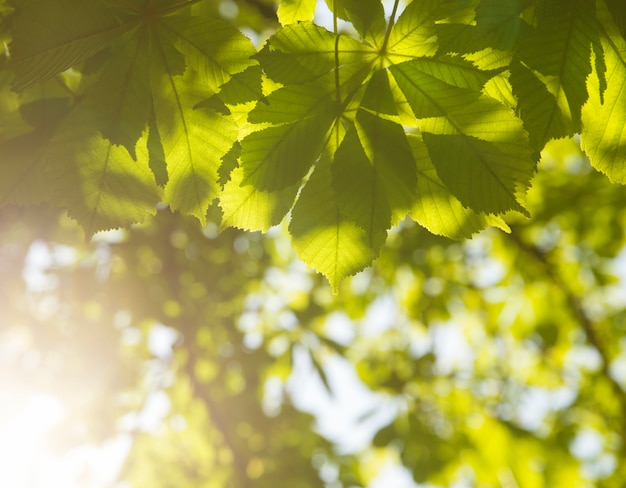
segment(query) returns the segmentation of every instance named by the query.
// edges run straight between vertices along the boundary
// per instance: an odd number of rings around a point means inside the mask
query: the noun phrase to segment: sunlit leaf
[[[281,0],[277,12],[278,18],[281,24],[285,25],[294,23],[300,21],[311,21],[315,12],[316,4],[316,0]]]
[[[342,73],[340,79],[342,86],[348,82],[352,76],[358,75],[357,84],[369,74],[363,71],[368,69],[376,57],[376,53],[369,47],[346,36],[337,36],[321,27],[309,22],[303,22],[284,27],[271,37],[265,46],[256,57],[269,77],[278,82],[285,84],[298,84],[310,82],[318,79],[325,75],[334,71],[336,66],[335,53],[337,47],[338,61]],[[329,82],[331,87],[334,87],[334,78],[330,77]]]
[[[99,128],[103,136],[115,144],[123,145],[134,158],[135,144],[146,128],[152,109],[151,93],[149,89],[150,83],[149,49],[147,31],[142,31],[127,44],[122,52],[110,57],[106,66],[94,84],[89,87],[82,101],[82,109],[90,113],[93,125]]]
[[[580,108],[587,99],[586,79],[591,71],[591,47],[597,36],[594,3],[586,0],[569,1],[566,7],[558,2],[551,2],[547,0],[539,3],[536,9],[538,26],[525,35],[516,54],[530,69],[535,70],[547,77],[555,77],[557,84],[554,94],[558,97],[562,90],[568,102],[574,126],[578,131],[580,116]]]
[[[320,155],[336,113],[336,104],[318,85],[305,85],[279,89],[268,97],[268,105],[261,104],[251,112],[249,117],[252,122],[264,122],[273,121],[282,125],[265,128],[250,134],[242,140],[241,165],[244,170],[245,182],[256,185],[261,190],[279,190],[299,182],[308,172],[311,166]]]
[[[518,98],[518,110],[520,118],[524,121],[524,127],[528,132],[531,145],[536,151],[540,151],[549,140],[563,137],[574,134],[574,125],[567,105],[567,101],[558,87],[554,87],[554,83],[549,87],[540,80],[535,73],[520,63],[511,65],[511,83],[513,87],[513,94]],[[557,93],[552,93],[551,88]]]
[[[381,47],[386,28],[383,8],[381,2],[377,0],[325,0],[331,10],[334,10],[338,17],[350,21],[362,38],[378,47]]]
[[[598,92],[598,76],[595,72],[589,77],[588,84],[590,94],[588,102],[583,106],[583,130],[581,140],[582,147],[595,168],[604,173],[614,182],[626,183],[626,168],[623,155],[626,148],[626,99],[623,94],[626,83],[626,41],[617,35],[617,31],[606,11],[600,11],[602,26],[604,30],[602,38],[606,68],[606,77],[607,87],[602,98]]]
[[[113,10],[106,8],[97,1],[87,2],[76,0],[60,0],[54,3],[44,0],[26,0],[20,4],[17,13],[13,19],[13,41],[10,46],[11,54],[11,65],[16,74],[13,83],[15,89],[22,89],[29,85],[45,80],[81,61],[105,47],[133,26],[133,23],[121,23]]]
[[[193,18],[178,21],[168,20],[177,29],[170,31],[170,23],[159,28],[152,33],[151,83],[157,126],[163,149],[169,177],[164,196],[166,202],[173,208],[193,215],[204,224],[208,207],[220,190],[218,182],[218,170],[222,157],[231,147],[237,137],[237,127],[233,120],[203,108],[193,108],[210,94],[209,87],[216,88],[230,77],[230,73],[222,67],[223,57],[214,53],[230,46],[233,33],[229,28],[221,28],[221,24],[216,26],[216,37],[211,37],[211,33],[200,30],[200,24]],[[180,66],[171,63],[178,59],[170,44],[172,36],[177,46],[181,45],[194,62],[186,67],[184,74],[180,72]],[[238,49],[239,37],[237,32],[232,56],[235,60],[241,59],[242,53]],[[251,62],[242,60],[234,69],[243,68]]]
[[[496,226],[508,232],[508,227],[503,220],[492,215],[481,214],[463,206],[460,202],[442,183],[435,168],[430,160],[426,147],[419,136],[411,136],[409,140],[417,167],[417,199],[410,212],[411,217],[434,234],[442,235],[456,240],[469,237],[473,234],[489,226]]]
[[[326,276],[336,293],[342,280],[365,268],[375,257],[366,232],[361,228],[343,217],[341,205],[337,198],[334,188],[332,175],[330,171],[330,162],[327,158],[320,161],[300,195],[292,211],[292,218],[289,227],[293,245],[299,256],[307,265]]]
[[[242,168],[238,167],[234,169],[220,196],[219,204],[223,212],[222,226],[230,226],[253,231],[259,230],[264,232],[281,222],[293,204],[299,187],[299,183],[277,190],[262,190],[251,184],[245,183]]]
[[[89,134],[89,125],[83,125],[82,131],[76,120],[69,123],[53,138],[45,155],[46,163],[46,175],[51,186],[51,190],[68,210],[69,215],[78,221],[89,239],[95,232],[125,226],[142,221],[148,216],[154,214],[161,195],[148,164],[148,156],[146,146],[147,134],[139,140],[136,150],[137,162],[124,147],[113,144],[98,134]]]
[[[432,161],[442,181],[463,204],[480,212],[497,213],[513,209],[524,211],[520,202],[534,172],[534,163],[530,155],[527,134],[524,130],[520,119],[516,118],[510,109],[476,91],[448,84],[425,72],[411,61],[391,67],[391,71],[418,119],[417,125],[421,130]],[[455,70],[464,80],[463,71]]]

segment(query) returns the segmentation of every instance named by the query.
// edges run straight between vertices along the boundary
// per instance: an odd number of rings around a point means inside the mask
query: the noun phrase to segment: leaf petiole
[[[395,17],[396,17],[399,4],[399,0],[394,0],[394,4],[390,18],[385,35],[385,37],[380,52],[381,55],[385,55],[391,33],[393,31],[393,27],[395,22]]]

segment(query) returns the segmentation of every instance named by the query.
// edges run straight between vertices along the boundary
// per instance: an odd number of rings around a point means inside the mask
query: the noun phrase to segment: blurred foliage
[[[345,282],[335,296],[321,276],[308,273],[295,257],[282,227],[263,235],[219,230],[213,223],[201,230],[195,221],[162,208],[150,223],[97,235],[92,243],[83,243],[75,223],[47,208],[7,208],[1,213],[0,267],[3,302],[0,347],[3,390],[17,396],[36,390],[61,398],[68,413],[53,433],[57,452],[126,435],[133,443],[117,478],[133,487],[374,486],[387,465],[404,467],[416,482],[438,486],[515,487],[565,486],[619,487],[626,476],[626,349],[622,338],[626,321],[624,237],[626,198],[622,189],[590,169],[574,139],[550,143],[528,199],[534,218],[514,221],[511,233],[488,231],[465,243],[451,242],[407,221],[394,230],[375,265]],[[374,438],[348,451],[320,426],[333,411],[320,414],[317,428],[312,416],[323,397],[337,398],[355,386],[338,381],[335,359],[345,359],[368,389],[385,399],[390,421],[377,421]],[[363,425],[384,407],[374,402],[358,407]],[[148,423],[150,403],[165,402],[162,414]],[[312,366],[307,376],[299,373],[298,356],[306,356]]]

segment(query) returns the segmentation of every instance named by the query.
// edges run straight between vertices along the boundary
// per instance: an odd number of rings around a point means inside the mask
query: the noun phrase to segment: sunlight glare
[[[24,402],[17,405],[3,398],[2,414],[0,424],[0,464],[3,468],[0,472],[0,486],[20,488],[34,485],[37,481],[36,477],[39,470],[45,464],[48,453],[46,447],[47,433],[65,417],[64,405],[54,396],[39,394],[33,394]]]

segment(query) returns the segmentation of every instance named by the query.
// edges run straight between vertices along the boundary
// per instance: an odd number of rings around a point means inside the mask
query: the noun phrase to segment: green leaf
[[[232,171],[230,180],[225,184],[218,203],[223,213],[221,227],[231,226],[246,230],[265,232],[281,222],[294,203],[300,184],[295,184],[276,191],[261,190],[253,185],[244,182],[243,168],[239,167]]]
[[[335,11],[338,17],[350,21],[362,38],[378,48],[382,46],[383,41],[386,29],[386,24],[381,0],[326,0],[330,9]]]
[[[476,9],[476,27],[478,32],[476,34],[486,45],[482,46],[488,48],[506,51],[511,51],[515,49],[521,38],[523,21],[520,16],[525,7],[534,0],[482,0],[478,5]]]
[[[414,69],[419,71],[450,85],[457,87],[480,92],[488,81],[501,70],[480,70],[477,66],[461,57],[444,55],[433,58],[418,58],[410,61],[410,66]]]
[[[163,148],[158,131],[154,108],[151,112],[149,123],[147,147],[149,155],[149,165],[155,176],[156,181],[159,186],[164,187],[168,180],[167,165]]]
[[[513,63],[510,68],[511,72],[510,79],[514,94],[518,101],[518,114],[524,123],[524,127],[528,131],[530,143],[537,156],[549,140],[573,135],[574,129],[568,105],[563,93],[548,80],[554,93],[551,92],[548,86],[538,78],[536,73],[520,63]]]
[[[521,141],[517,145],[522,153],[517,153],[511,149],[516,146],[516,141],[489,142],[461,134],[451,135],[439,135],[423,132],[423,138],[438,174],[446,186],[463,204],[479,212],[494,213],[503,213],[512,209],[529,215],[521,204],[533,173],[534,164],[528,153],[527,141]]]
[[[534,173],[535,164],[531,158],[527,134],[523,128],[521,120],[515,117],[510,109],[477,91],[450,85],[421,70],[419,65],[411,61],[390,67],[390,69],[418,120],[417,125],[422,132],[432,160],[442,181],[463,204],[479,212],[498,213],[514,209],[524,211],[519,203]],[[467,79],[462,70],[453,70],[463,79]]]
[[[591,71],[591,48],[597,37],[595,3],[587,0],[556,1],[544,0],[536,6],[538,28],[529,29],[523,37],[516,55],[525,65],[547,77],[554,77],[557,83],[555,95],[559,98],[559,93],[562,89],[568,102],[575,130],[579,130],[580,111],[588,96],[585,82]]]
[[[608,176],[612,182],[626,184],[626,168],[623,155],[626,150],[626,99],[623,94],[626,87],[626,43],[615,26],[608,12],[603,9],[598,12],[603,31],[601,38],[606,68],[606,80],[607,86],[602,98],[598,90],[599,84],[598,74],[594,71],[588,80],[589,99],[583,108],[582,115],[583,130],[581,136],[581,145],[594,167]]]
[[[626,9],[623,8],[624,6],[621,0],[605,0],[606,5],[612,16],[615,25],[619,31],[622,37],[626,36]]]
[[[195,216],[204,226],[208,206],[219,193],[218,170],[222,158],[235,142],[238,130],[234,121],[220,114],[202,108],[194,109],[196,105],[208,97],[211,89],[217,90],[219,85],[228,79],[231,71],[243,69],[253,61],[241,59],[243,53],[238,50],[240,32],[233,36],[231,27],[223,28],[222,23],[213,24],[215,32],[203,31],[199,28],[198,19],[182,16],[180,21],[175,17],[167,19],[168,23],[154,28],[152,34],[151,83],[156,120],[165,158],[169,180],[165,187],[164,201],[172,208]],[[179,73],[178,58],[172,44],[186,52],[187,66],[183,75]],[[227,68],[227,59],[233,58],[233,67]],[[235,50],[228,54],[230,46]],[[219,50],[227,50],[225,55]]]
[[[316,5],[316,0],[280,0],[279,6],[277,11],[277,15],[280,23],[284,25],[290,24],[301,21],[312,21],[315,13]]]
[[[13,84],[14,89],[20,90],[32,84],[43,81],[72,66],[104,48],[132,27],[133,23],[121,23],[112,9],[106,8],[97,1],[67,0],[24,0],[19,6],[13,20],[13,40],[10,46],[12,68],[15,73]]]
[[[436,25],[436,21],[446,17],[460,8],[459,0],[422,0],[412,2],[407,6],[398,19],[389,38],[387,50],[388,56],[392,63],[399,63],[415,57],[423,57],[436,55],[438,44]]]
[[[311,166],[319,156],[328,137],[328,132],[335,118],[337,110],[335,103],[325,91],[316,84],[291,86],[277,90],[267,97],[268,105],[260,104],[251,112],[249,117],[252,122],[260,122],[273,121],[282,125],[262,129],[251,133],[242,140],[241,165],[244,170],[246,184],[252,184],[261,190],[279,190],[297,183],[307,174]]]
[[[356,74],[360,76],[359,80],[364,79],[367,75],[371,65],[377,57],[376,52],[367,46],[346,36],[337,36],[321,27],[309,22],[304,22],[284,27],[271,37],[265,46],[256,56],[267,75],[273,80],[283,84],[302,84],[317,80],[330,73],[335,71],[336,66],[335,55],[335,46],[337,42],[338,62],[342,74],[340,81],[344,84]],[[331,87],[334,86],[334,77],[328,77]]]
[[[292,239],[293,246],[301,260],[327,278],[334,292],[337,293],[341,282],[345,278],[354,274],[368,266],[376,256],[363,229],[343,216],[341,204],[337,198],[334,188],[329,158],[325,155],[317,165],[309,180],[303,189],[293,209],[289,229]]]
[[[193,105],[201,96],[202,85],[196,80],[181,78],[172,80],[163,86],[155,100],[155,111],[169,177],[165,187],[164,202],[170,205],[172,209],[193,215],[204,225],[208,206],[219,193],[218,171],[222,158],[236,140],[237,127],[233,120],[220,114],[203,109],[193,110]]]
[[[263,99],[262,82],[262,72],[261,67],[257,65],[250,66],[240,73],[234,74],[225,84],[221,86],[218,96],[226,105],[237,105],[252,101],[257,101]]]
[[[110,56],[104,69],[94,84],[86,89],[80,108],[91,116],[89,122],[100,130],[103,136],[115,144],[123,145],[134,158],[135,145],[147,126],[151,112],[150,74],[148,37],[146,30],[142,30],[122,48]]]
[[[234,26],[222,20],[181,14],[163,18],[158,29],[158,34],[162,41],[173,43],[178,51],[184,55],[187,63],[207,85],[209,90],[214,93],[235,74],[241,72],[256,63],[251,57],[256,51],[251,41]]]
[[[333,184],[337,201],[341,207],[341,213],[344,218],[354,223],[364,230],[367,243],[376,255],[385,241],[387,230],[391,225],[392,213],[385,190],[380,188],[381,183],[377,177],[378,166],[374,166],[365,152],[355,128],[348,132],[335,154],[332,169]]]
[[[337,198],[341,202],[343,214],[365,229],[373,248],[376,252],[385,239],[387,230],[395,223],[404,216],[415,200],[416,170],[412,154],[402,126],[379,116],[390,111],[388,101],[392,97],[386,69],[376,73],[369,82],[356,117],[354,129],[349,130],[336,152],[332,170]]]
[[[408,138],[417,167],[417,198],[410,211],[410,216],[421,225],[434,234],[440,235],[457,240],[469,237],[479,231],[489,226],[496,226],[508,232],[509,228],[501,218],[486,214],[478,213],[463,206],[459,200],[446,188],[439,177],[435,168],[430,160],[427,149],[419,135],[409,135]]]
[[[66,207],[70,216],[77,220],[84,230],[87,238],[91,237],[95,232],[129,225],[142,221],[149,215],[154,215],[161,195],[148,164],[147,143],[147,133],[138,141],[136,150],[137,160],[136,162],[125,148],[114,144],[95,133],[77,117],[72,117],[52,140],[45,155],[47,176],[53,193],[62,205]]]
[[[47,145],[53,136],[59,124],[70,111],[69,99],[56,97],[41,99],[23,104],[19,107],[21,115],[28,123],[34,127],[33,131],[10,139],[0,144],[0,204],[10,204],[29,205],[41,203],[50,197],[49,186],[45,171],[48,162],[44,156]]]

